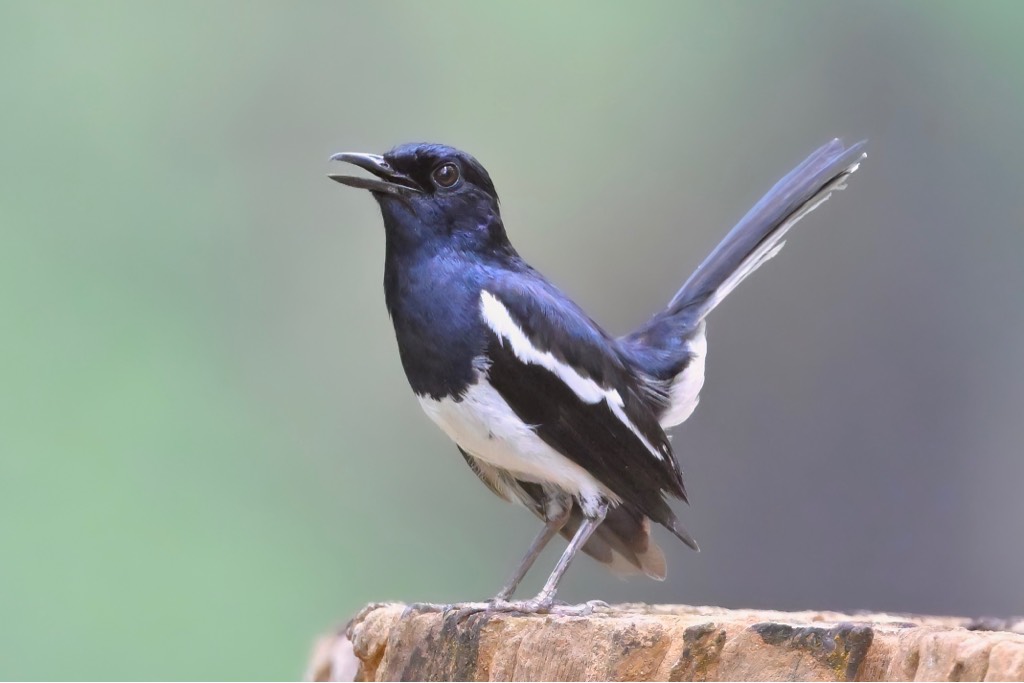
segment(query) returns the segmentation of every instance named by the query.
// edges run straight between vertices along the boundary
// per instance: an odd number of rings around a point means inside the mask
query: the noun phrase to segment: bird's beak
[[[345,185],[374,192],[404,195],[411,193],[421,193],[422,189],[409,177],[397,171],[381,155],[360,153],[338,153],[331,157],[331,161],[340,161],[350,163],[371,173],[379,179],[333,174],[328,174],[329,178]]]

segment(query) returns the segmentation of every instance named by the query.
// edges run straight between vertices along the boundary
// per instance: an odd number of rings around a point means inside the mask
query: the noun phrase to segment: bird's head
[[[499,211],[498,197],[488,173],[480,163],[470,155],[445,145],[422,143],[400,145],[384,155],[360,153],[341,153],[331,156],[332,160],[350,163],[369,172],[373,178],[334,174],[328,176],[335,181],[356,188],[369,190],[380,205],[389,245],[400,250],[450,246],[477,251],[504,249],[508,244]]]

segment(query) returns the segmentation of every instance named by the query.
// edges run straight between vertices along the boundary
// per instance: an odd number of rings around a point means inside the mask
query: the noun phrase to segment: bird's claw
[[[450,604],[422,603],[413,603],[407,606],[403,613],[403,618],[410,615],[431,612],[440,612],[445,619],[452,618],[458,624],[477,614],[502,614],[529,615],[548,614],[556,616],[589,616],[600,610],[609,608],[608,603],[600,600],[593,600],[574,605],[548,598],[535,597],[534,599],[511,601],[498,598],[482,602],[470,602]]]
[[[407,605],[402,614],[403,618],[413,615],[434,612],[446,613],[456,606],[449,604],[422,602],[415,602]]]
[[[529,600],[521,601],[491,601],[489,611],[523,614],[548,614],[556,616],[590,616],[600,609],[606,609],[610,606],[606,602],[599,600],[594,600],[574,605],[548,598],[537,597]]]
[[[582,608],[579,614],[581,616],[589,616],[595,613],[596,609],[605,610],[610,609],[610,605],[606,602],[601,600],[590,600],[576,607]]]
[[[469,602],[467,603],[461,603],[453,606],[453,617],[458,624],[465,620],[474,615],[489,612],[491,611],[492,602]]]

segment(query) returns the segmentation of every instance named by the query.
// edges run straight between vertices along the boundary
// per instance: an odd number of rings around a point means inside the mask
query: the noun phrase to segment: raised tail
[[[744,216],[686,281],[665,309],[636,331],[620,340],[623,350],[654,380],[667,383],[665,406],[661,418],[662,425],[667,427],[684,421],[694,409],[703,380],[704,354],[704,319],[741,282],[782,249],[784,236],[794,224],[830,197],[833,191],[843,189],[848,176],[856,171],[865,156],[863,141],[847,147],[838,138],[820,148],[782,179]]]
[[[781,180],[747,213],[694,272],[669,303],[666,314],[670,316],[686,315],[694,327],[741,282],[765,262],[777,254],[784,244],[783,237],[794,224],[827,199],[834,190],[843,189],[845,179],[856,170],[864,157],[864,141],[847,148],[838,138],[819,149]]]

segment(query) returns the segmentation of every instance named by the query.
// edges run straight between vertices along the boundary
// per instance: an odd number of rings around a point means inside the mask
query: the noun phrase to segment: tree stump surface
[[[1024,681],[1024,620],[972,619],[866,613],[786,612],[675,605],[614,605],[586,617],[544,615],[478,614],[459,620],[454,613],[408,611],[403,604],[368,605],[341,630],[320,639],[306,675],[312,680],[618,681],[681,681],[738,680],[786,681],[909,680],[954,681],[987,680]]]

